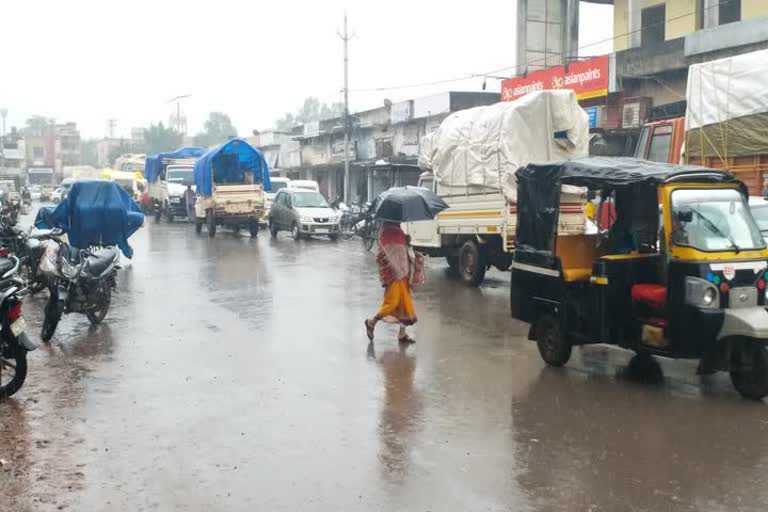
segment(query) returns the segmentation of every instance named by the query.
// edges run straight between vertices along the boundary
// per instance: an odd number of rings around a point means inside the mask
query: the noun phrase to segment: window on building
[[[719,24],[722,25],[739,21],[741,20],[741,0],[720,0],[718,6]]]
[[[664,42],[665,38],[665,26],[666,8],[665,4],[658,5],[641,10],[641,46],[645,47],[651,45],[655,45]]]
[[[34,146],[33,149],[33,158],[43,158],[44,156],[44,148],[40,146]]]

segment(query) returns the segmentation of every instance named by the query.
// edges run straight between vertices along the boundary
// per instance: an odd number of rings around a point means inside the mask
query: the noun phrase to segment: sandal
[[[398,337],[399,344],[400,343],[407,344],[412,344],[416,343],[416,340],[410,336],[406,335],[402,337]]]
[[[373,341],[374,337],[374,329],[375,325],[371,325],[369,321],[369,319],[365,319],[364,323],[366,328],[366,333],[369,340],[369,341]]]

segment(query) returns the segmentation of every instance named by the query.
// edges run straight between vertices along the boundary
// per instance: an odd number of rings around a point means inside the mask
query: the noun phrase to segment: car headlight
[[[719,308],[719,291],[715,284],[705,279],[690,276],[685,278],[685,303],[693,306],[707,308]]]
[[[302,223],[311,223],[313,222],[313,218],[308,216],[301,216],[301,218],[300,218]]]

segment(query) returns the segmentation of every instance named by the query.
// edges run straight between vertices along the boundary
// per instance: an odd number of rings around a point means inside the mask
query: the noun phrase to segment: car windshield
[[[193,182],[193,167],[168,167],[166,174],[166,180],[172,183],[176,183]]]
[[[735,251],[764,248],[765,242],[740,192],[735,189],[682,189],[672,192],[672,225],[671,239],[674,244],[688,246],[705,251]]]
[[[768,233],[768,201],[761,201],[764,204],[750,205],[751,213],[757,224],[760,231],[764,233]]]
[[[297,192],[293,194],[293,207],[319,208],[327,208],[328,204],[324,197],[318,192],[309,191],[305,192]]]

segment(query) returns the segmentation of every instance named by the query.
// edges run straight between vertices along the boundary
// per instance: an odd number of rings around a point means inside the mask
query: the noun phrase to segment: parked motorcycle
[[[26,334],[26,325],[22,312],[22,296],[25,289],[25,283],[18,275],[20,261],[16,256],[0,257],[0,400],[14,395],[22,386],[27,376],[27,353],[35,349],[36,345]]]
[[[0,240],[13,254],[19,258],[21,267],[20,274],[26,279],[29,293],[37,293],[46,287],[45,276],[38,270],[43,251],[43,240],[49,236],[51,230],[37,230],[31,227],[28,232],[0,220]]]
[[[74,313],[85,314],[93,325],[99,324],[107,315],[111,302],[112,291],[116,286],[116,277],[120,253],[116,247],[95,248],[91,250],[77,249],[58,239],[52,239],[46,243],[41,266],[48,277],[50,297],[45,308],[41,339],[46,342],[50,341],[63,314]]]

